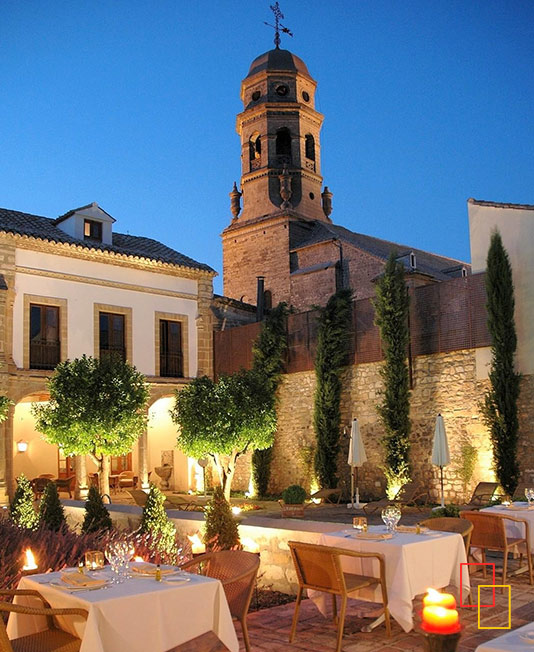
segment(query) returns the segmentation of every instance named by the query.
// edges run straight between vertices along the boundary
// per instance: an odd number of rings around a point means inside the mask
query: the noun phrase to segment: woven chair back
[[[335,548],[297,542],[288,542],[298,577],[302,586],[332,593],[341,593],[345,592],[345,586],[339,558]]]
[[[407,483],[400,488],[395,497],[395,500],[400,500],[404,502],[410,502],[416,498],[420,492],[419,485],[415,482],[412,481]]]
[[[259,556],[246,551],[227,550],[229,551],[220,551],[210,554],[205,567],[204,574],[222,581],[223,585],[232,616],[241,618],[247,613],[259,565]]]
[[[474,527],[471,538],[471,546],[476,547],[505,550],[506,546],[506,537],[504,520],[498,515],[472,511],[461,513],[461,517],[471,522]]]
[[[469,552],[470,541],[474,525],[469,521],[463,518],[447,517],[439,517],[437,518],[430,518],[421,522],[422,525],[434,531],[451,532],[461,534],[464,540],[466,551]]]
[[[470,503],[478,504],[484,502],[489,502],[494,493],[498,487],[498,483],[494,482],[479,482],[474,491],[471,498]]]

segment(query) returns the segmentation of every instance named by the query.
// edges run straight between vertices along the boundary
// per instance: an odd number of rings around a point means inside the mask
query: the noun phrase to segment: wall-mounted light
[[[17,443],[17,451],[21,453],[23,453],[27,451],[28,447],[28,442],[23,440],[19,440]]]

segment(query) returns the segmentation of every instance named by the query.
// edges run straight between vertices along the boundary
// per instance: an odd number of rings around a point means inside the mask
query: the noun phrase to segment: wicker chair
[[[48,483],[52,481],[52,479],[45,477],[40,476],[31,480],[31,486],[34,493],[34,497],[38,500],[41,498],[45,488]]]
[[[289,642],[292,643],[295,636],[300,606],[304,589],[309,589],[328,593],[332,595],[334,622],[338,622],[337,644],[336,652],[341,650],[347,599],[360,589],[378,584],[381,588],[387,636],[391,636],[391,630],[385,574],[385,560],[383,555],[379,553],[368,553],[360,552],[321,545],[289,541],[289,545],[296,571],[299,585]],[[377,559],[380,566],[380,577],[350,574],[343,572],[341,565],[341,557],[350,557],[362,559]],[[341,596],[341,606],[339,619],[337,615],[336,595]]]
[[[529,534],[529,523],[525,520],[499,514],[475,511],[465,511],[460,517],[469,521],[474,525],[470,544],[471,548],[480,548],[482,555],[482,563],[486,562],[486,550],[502,551],[503,555],[503,567],[502,584],[506,583],[508,556],[509,552],[513,552],[515,547],[519,545],[525,545],[530,584],[533,585],[533,572]],[[524,537],[517,538],[507,537],[506,532],[506,520],[524,524]],[[522,564],[523,554],[520,553],[520,568]],[[483,566],[483,573],[486,578],[486,566]]]
[[[244,641],[247,652],[251,651],[246,619],[259,566],[260,560],[258,555],[246,551],[232,550],[213,552],[204,554],[182,565],[182,569],[198,568],[203,575],[219,579],[223,585],[232,617],[239,620],[242,628]]]
[[[429,494],[428,489],[422,489],[416,482],[408,482],[399,489],[394,499],[383,498],[379,500],[368,503],[363,507],[363,511],[367,514],[371,514],[380,508],[383,508],[391,504],[402,506],[413,504],[421,511],[421,507],[416,503],[424,498],[427,503],[429,499]]]
[[[119,490],[121,489],[130,487],[136,489],[138,479],[135,475],[133,471],[124,471],[119,473],[118,480],[118,486]]]
[[[54,480],[58,493],[62,491],[69,493],[69,498],[72,498],[72,492],[74,491],[76,478],[75,479],[75,474],[66,478],[59,478]]]
[[[42,601],[44,607],[28,607],[14,604],[0,600],[0,612],[21,614],[33,616],[46,616],[48,626],[47,630],[15,639],[10,641],[8,637],[3,618],[0,616],[0,652],[76,652],[80,649],[81,639],[59,629],[55,625],[53,616],[77,615],[87,619],[88,613],[85,609],[75,608],[69,608],[53,609],[37,590],[0,590],[0,596],[12,597],[20,595],[32,596]]]

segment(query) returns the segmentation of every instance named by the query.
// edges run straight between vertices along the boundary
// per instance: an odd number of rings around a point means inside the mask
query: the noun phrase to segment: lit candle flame
[[[430,599],[437,601],[439,601],[441,597],[441,593],[433,588],[428,588],[427,590],[427,594]]]
[[[134,562],[142,562],[145,560],[140,556],[135,556],[134,558]]]
[[[25,571],[34,570],[38,568],[37,564],[36,564],[34,555],[30,548],[27,548],[25,552],[26,563],[23,567],[24,572]]]
[[[188,535],[188,538],[192,545],[192,554],[200,554],[205,552],[205,546],[202,542],[197,532],[196,534],[192,535]]]

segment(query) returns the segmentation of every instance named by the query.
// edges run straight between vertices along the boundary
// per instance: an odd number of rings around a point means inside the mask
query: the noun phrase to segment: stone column
[[[86,500],[88,493],[88,488],[86,464],[86,455],[77,455],[75,459],[76,486],[75,487],[75,499],[80,500]]]
[[[148,489],[149,485],[148,478],[148,439],[147,430],[145,429],[138,441],[138,459],[139,469],[138,471],[140,487],[143,489]]]
[[[213,275],[204,275],[197,280],[198,296],[198,310],[196,322],[197,332],[197,346],[198,350],[197,367],[197,376],[201,376],[206,375],[213,378],[213,315],[211,310],[211,306],[213,297]]]
[[[0,443],[0,505],[8,505],[14,490],[13,469],[13,435],[14,413],[14,406],[10,404],[7,418],[1,427],[1,431],[2,437]]]

